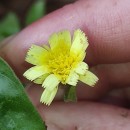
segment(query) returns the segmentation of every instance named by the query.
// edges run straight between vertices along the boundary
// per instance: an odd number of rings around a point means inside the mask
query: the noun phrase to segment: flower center
[[[69,51],[67,50],[63,50],[63,47],[61,51],[60,49],[57,51],[50,51],[48,58],[49,58],[48,61],[48,67],[51,73],[55,74],[61,81],[64,85],[65,83],[65,82],[70,73],[70,72],[74,67],[76,64],[76,59],[75,55],[70,55]]]

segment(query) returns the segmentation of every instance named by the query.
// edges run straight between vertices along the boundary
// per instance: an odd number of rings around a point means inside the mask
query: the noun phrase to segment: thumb
[[[47,127],[48,130],[91,130],[129,130],[130,128],[130,124],[129,110],[121,108],[108,105],[95,103],[87,102],[81,102],[79,103],[74,104],[66,103],[68,104],[62,103],[58,103],[52,104],[49,108],[47,107],[39,106],[39,112],[40,112],[43,119],[45,120]]]

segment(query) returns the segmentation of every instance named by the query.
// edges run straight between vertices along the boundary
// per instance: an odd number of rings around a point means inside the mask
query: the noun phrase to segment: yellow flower
[[[84,62],[83,61],[85,57],[86,53],[85,51],[88,46],[88,42],[86,37],[84,33],[80,30],[79,29],[74,32],[74,34],[73,38],[71,41],[71,36],[69,31],[63,31],[58,33],[54,33],[49,39],[49,46],[51,47],[45,46],[41,47],[36,45],[32,45],[32,46],[27,53],[26,60],[28,62],[34,65],[36,65],[35,66],[31,68],[24,73],[24,76],[28,79],[38,84],[42,84],[42,85],[45,89],[42,95],[40,100],[41,102],[47,104],[45,105],[50,105],[54,98],[57,92],[59,83],[66,84],[68,84],[72,86],[76,86],[78,81],[79,80],[90,86],[94,86],[95,84],[98,80],[97,76],[96,76],[88,70],[88,65]]]

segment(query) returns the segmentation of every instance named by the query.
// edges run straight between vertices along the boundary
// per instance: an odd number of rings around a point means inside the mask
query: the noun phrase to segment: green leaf
[[[68,87],[65,94],[64,99],[65,102],[71,102],[69,101],[73,102],[76,102],[77,100],[76,90],[76,86],[66,86]]]
[[[45,125],[38,113],[29,100],[25,93],[24,88],[9,66],[0,58],[0,130],[46,130]]]
[[[18,20],[17,16],[13,13],[9,12],[11,13],[8,13],[5,17],[0,23],[0,40],[1,40],[19,31],[20,29],[19,21]]]
[[[27,14],[26,19],[25,23],[26,21],[26,25],[30,24],[35,21],[42,17],[43,15],[44,17],[45,11],[45,0],[37,0],[31,7]]]

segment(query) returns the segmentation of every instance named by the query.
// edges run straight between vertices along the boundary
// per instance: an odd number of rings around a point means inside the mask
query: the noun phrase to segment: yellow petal
[[[71,52],[76,54],[79,55],[80,53],[85,51],[89,44],[88,43],[87,38],[84,33],[80,30],[79,29],[75,31],[74,34],[72,45],[70,51]]]
[[[47,89],[46,88],[42,94],[40,101],[41,102],[47,105],[50,105],[54,98],[57,92],[58,88],[59,87],[55,87],[52,91],[50,91]]]
[[[43,75],[34,80],[33,82],[37,84],[43,84],[43,82],[46,78],[47,77],[51,74],[47,73]]]
[[[91,72],[89,71],[87,71],[85,75],[80,75],[79,80],[88,85],[92,87],[95,85],[98,80],[98,77]]]
[[[44,74],[48,73],[48,71],[46,67],[42,66],[36,66],[34,67],[33,67],[27,70],[23,75],[23,76],[32,81],[37,78],[43,75]]]
[[[66,30],[67,31],[63,31],[58,33],[53,34],[49,39],[49,43],[52,50],[53,49],[58,46],[60,45],[58,44],[62,45],[65,44],[69,46],[70,48],[71,44],[71,37],[70,32]]]
[[[80,62],[83,61],[86,55],[86,52],[82,51],[78,56],[77,58]]]
[[[27,51],[27,55],[25,59],[26,61],[34,65],[42,65],[45,58],[43,57],[47,54],[47,50],[41,47],[36,45],[32,45],[28,52]]]
[[[80,62],[77,67],[76,66],[75,72],[81,75],[84,75],[85,74],[87,69],[88,69],[88,65],[84,62]]]
[[[69,74],[69,75],[66,81],[67,84],[74,86],[76,86],[77,83],[79,78],[79,75],[73,71]]]
[[[43,86],[45,87],[43,88],[49,89],[47,90],[52,91],[57,85],[58,87],[58,85],[60,82],[58,78],[53,74],[50,74],[44,81],[42,85]]]

